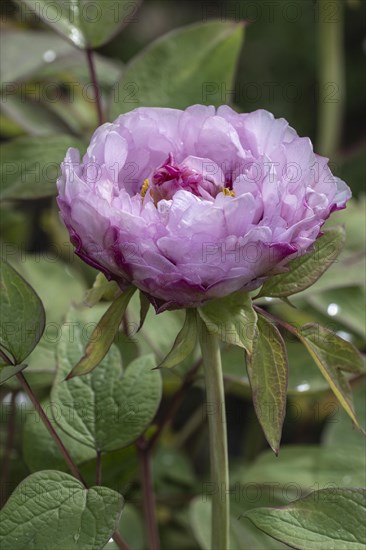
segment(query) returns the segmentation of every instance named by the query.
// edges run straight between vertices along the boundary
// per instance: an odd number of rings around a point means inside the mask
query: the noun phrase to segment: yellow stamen
[[[236,197],[235,196],[235,191],[233,190],[228,189],[230,188],[224,187],[222,190],[223,194],[226,196]]]
[[[149,180],[147,179],[145,179],[142,187],[140,193],[142,197],[143,198],[144,198],[146,194],[149,187]]]

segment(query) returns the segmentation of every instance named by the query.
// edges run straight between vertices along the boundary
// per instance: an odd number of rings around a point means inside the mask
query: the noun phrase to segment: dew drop
[[[340,309],[338,305],[334,303],[330,303],[327,308],[327,312],[329,316],[335,316],[339,313]]]
[[[57,56],[55,51],[53,50],[47,50],[43,55],[43,60],[48,63],[49,63],[53,62],[56,58]]]
[[[308,390],[310,389],[310,385],[311,384],[303,382],[305,383],[302,383],[295,387],[298,392],[303,392]]]

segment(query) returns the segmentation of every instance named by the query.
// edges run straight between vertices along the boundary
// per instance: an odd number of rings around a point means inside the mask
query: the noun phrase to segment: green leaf
[[[360,428],[354,411],[351,388],[347,379],[342,371],[357,374],[365,373],[364,363],[361,356],[356,348],[350,343],[344,340],[332,331],[320,325],[314,324],[306,324],[298,332],[298,336],[308,351],[330,386],[339,401],[358,428]]]
[[[134,19],[140,0],[131,1],[127,0],[74,0],[67,2],[60,0],[17,0],[19,4],[23,3],[37,14],[46,23],[68,39],[79,48],[96,48],[106,43],[125,25]]]
[[[140,320],[137,332],[143,327],[145,321],[150,308],[151,303],[150,303],[149,299],[145,296],[145,294],[140,291],[139,293],[140,305]]]
[[[0,385],[3,384],[13,377],[19,372],[20,372],[26,368],[28,366],[25,364],[20,364],[22,365],[10,366],[5,366],[0,368]]]
[[[144,528],[141,516],[138,510],[132,504],[126,504],[124,507],[119,526],[119,531],[123,538],[131,549],[138,550],[142,550],[146,545],[144,538]],[[110,541],[106,550],[117,550],[120,548],[114,541]]]
[[[45,312],[41,301],[38,296],[32,288],[5,260],[1,260],[0,267],[0,295],[2,319],[0,325],[0,345],[12,355],[11,359],[18,364],[22,363],[35,347],[39,341],[44,330],[45,324]]]
[[[159,368],[171,368],[179,364],[191,354],[196,346],[197,338],[196,311],[195,309],[186,309],[186,316],[184,324],[181,330],[178,334],[171,350],[161,363],[159,364]]]
[[[87,291],[86,296],[84,301],[87,306],[91,307],[98,303],[98,302],[102,300],[109,301],[113,301],[116,297],[117,292],[119,291],[119,287],[115,281],[108,281],[103,273],[100,272],[96,277],[92,288]]]
[[[223,100],[223,94],[232,89],[236,66],[243,40],[243,25],[228,21],[222,22],[214,20],[206,23],[196,24],[172,31],[152,43],[127,65],[122,78],[116,85],[111,105],[111,113],[112,119],[139,106],[170,107],[183,109],[197,103],[218,106],[228,101]]]
[[[25,462],[31,472],[48,469],[56,469],[62,471],[69,472],[69,469],[59,448],[44,425],[38,414],[31,405],[25,407],[23,403],[21,410],[22,419],[25,418],[22,435],[22,455]],[[51,404],[48,399],[41,403],[42,407],[72,458],[77,465],[92,459],[95,457],[95,450],[85,445],[71,437],[59,428],[52,415],[51,408]],[[54,410],[54,415],[60,415],[61,413],[55,405]]]
[[[285,418],[288,374],[287,376],[288,366],[286,347],[281,335],[275,326],[259,315],[255,339],[254,340],[252,353],[247,355],[247,370],[252,392],[253,402],[256,414],[265,434],[267,440],[274,452],[278,455],[283,423]]]
[[[66,379],[70,379],[76,376],[84,375],[95,369],[105,356],[112,344],[129,302],[136,288],[131,286],[124,291],[111,305],[101,319],[95,328],[86,347],[84,356],[80,360],[72,369]]]
[[[366,489],[337,489],[333,488],[316,491],[303,498],[281,508],[258,508],[246,512],[244,516],[249,519],[257,527],[277,540],[300,550],[323,550],[328,547],[334,550],[364,550],[366,542],[364,522],[366,510],[365,502],[366,496]]]
[[[242,473],[237,477],[242,486],[254,486],[261,485],[265,487],[272,486],[287,502],[294,498],[298,498],[311,490],[330,487],[345,487],[364,486],[366,479],[366,458],[364,453],[357,451],[351,454],[348,448],[343,448],[339,440],[336,448],[328,448],[311,445],[282,445],[279,459],[274,457],[272,452],[268,450],[261,453],[251,465],[241,466]],[[298,412],[297,422],[302,422],[300,405],[294,410]],[[267,495],[273,492],[268,489]],[[319,413],[315,409],[314,416]]]
[[[272,277],[265,282],[258,296],[281,297],[287,297],[302,291],[316,282],[320,277],[336,260],[343,247],[345,240],[345,233],[344,228],[340,227],[324,230],[324,234],[315,242],[313,251],[291,261],[288,265],[289,271]]]
[[[251,299],[248,293],[240,291],[223,298],[211,300],[205,305],[198,309],[199,314],[205,323],[209,331],[217,334],[223,342],[244,348],[249,354],[252,353],[253,341],[256,333],[257,317],[256,313],[253,309]]]
[[[30,475],[17,487],[1,511],[0,533],[2,540],[2,550],[11,550],[25,548],[32,550],[38,550],[45,548],[52,550],[74,550],[82,548],[88,548],[92,549],[103,548],[108,542],[115,530],[121,514],[123,505],[123,497],[118,493],[106,487],[94,487],[87,489],[71,475],[53,470],[47,470]]]
[[[84,148],[82,141],[72,136],[59,134],[60,135],[37,137],[21,137],[3,145],[0,169],[0,200],[35,199],[57,195],[56,181],[60,170],[60,165],[64,158],[69,147]]]
[[[84,444],[101,451],[111,451],[127,446],[143,433],[154,417],[161,400],[162,385],[160,371],[154,369],[156,364],[152,355],[143,356],[133,361],[123,374],[120,354],[115,345],[111,347],[98,368],[89,374],[66,381],[64,380],[72,365],[83,352],[82,335],[86,325],[84,322],[77,322],[75,316],[69,316],[65,325],[73,325],[73,342],[70,341],[66,332],[58,345],[58,369],[51,395],[52,408],[56,422],[70,436]]]

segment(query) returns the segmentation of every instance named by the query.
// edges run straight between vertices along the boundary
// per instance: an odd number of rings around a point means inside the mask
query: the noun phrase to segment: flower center
[[[223,174],[216,164],[206,159],[191,156],[186,158],[181,164],[176,163],[171,152],[166,161],[158,168],[153,173],[151,177],[145,180],[140,193],[143,198],[146,194],[147,190],[150,189],[150,193],[156,205],[162,199],[170,200],[178,190],[185,190],[197,196],[207,200],[211,200],[216,197],[218,193],[222,192],[226,195],[235,196],[234,191],[222,186]]]

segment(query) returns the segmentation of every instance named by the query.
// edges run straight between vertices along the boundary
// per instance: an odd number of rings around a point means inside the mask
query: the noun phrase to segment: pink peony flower
[[[69,149],[62,165],[62,174],[58,181],[58,202],[63,219],[79,257],[124,287],[131,282],[148,295],[158,311],[169,308],[196,306],[211,298],[224,296],[238,290],[252,290],[261,286],[267,277],[284,269],[285,264],[295,256],[306,253],[320,234],[320,228],[333,210],[344,208],[351,194],[347,184],[331,174],[327,159],[315,154],[309,138],[300,138],[284,119],[276,119],[268,111],[260,110],[247,114],[238,114],[226,105],[219,108],[195,105],[184,111],[160,108],[139,108],[97,129],[81,162],[77,149]]]

